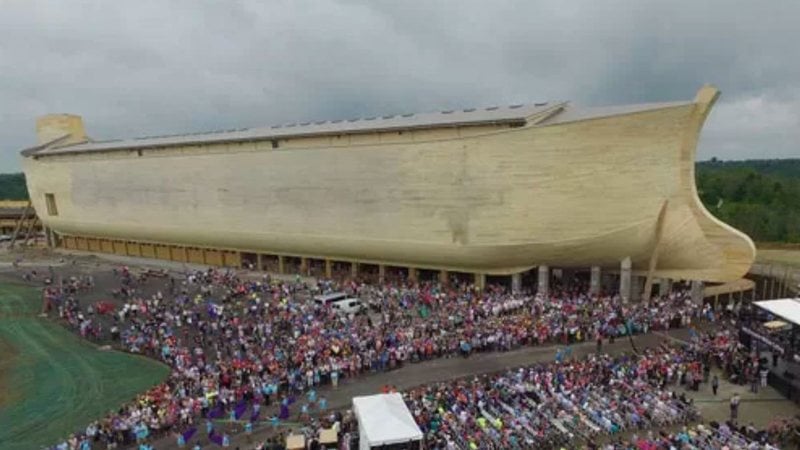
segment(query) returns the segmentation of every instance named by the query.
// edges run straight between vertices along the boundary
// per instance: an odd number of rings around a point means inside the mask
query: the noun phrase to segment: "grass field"
[[[38,449],[54,443],[135,397],[139,393],[158,383],[168,375],[168,367],[145,358],[112,351],[103,351],[87,343],[60,326],[36,316],[41,304],[38,291],[28,287],[0,284],[0,393],[0,425],[0,448],[9,450]]]

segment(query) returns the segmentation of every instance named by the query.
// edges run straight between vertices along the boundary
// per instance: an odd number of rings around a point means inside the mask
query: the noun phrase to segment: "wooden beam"
[[[30,199],[24,209],[22,214],[18,220],[16,227],[8,246],[9,248],[13,248],[14,244],[18,238],[19,234],[27,216],[29,210],[32,206]]]
[[[663,231],[663,225],[668,205],[668,200],[664,200],[657,219],[656,226],[654,244],[653,249],[651,253],[645,285],[642,295],[642,299],[647,300],[651,299],[651,295],[653,280],[653,276],[657,266]]]
[[[25,238],[23,245],[27,246],[31,238],[31,235],[33,231],[35,223],[36,223],[37,219],[38,218],[34,215],[35,216],[29,219],[28,225],[26,229]]]

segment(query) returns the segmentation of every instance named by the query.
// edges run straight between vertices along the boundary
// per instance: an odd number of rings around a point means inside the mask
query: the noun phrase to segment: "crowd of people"
[[[46,291],[46,301],[67,323],[85,337],[159,359],[172,367],[168,380],[73,437],[79,449],[83,442],[113,447],[170,431],[181,435],[202,426],[204,418],[227,417],[254,421],[272,419],[259,416],[262,406],[281,405],[278,421],[289,418],[288,400],[326,384],[336,385],[342,380],[367,372],[388,370],[413,362],[442,357],[467,356],[474,352],[510,350],[524,345],[561,344],[617,338],[629,334],[689,325],[701,314],[685,293],[679,292],[647,302],[624,304],[617,296],[591,295],[581,291],[559,290],[547,296],[512,294],[497,285],[480,291],[470,284],[407,283],[396,282],[377,285],[325,282],[313,287],[297,281],[245,280],[233,272],[210,269],[186,274],[185,278],[135,275],[125,267],[114,271],[121,285],[112,294],[119,299],[116,307],[102,310],[99,304],[82,302],[79,295],[93,284],[84,277]],[[607,416],[607,402],[620,401],[611,392],[591,389],[582,396],[570,396],[552,389],[551,397],[529,397],[512,400],[547,405],[551,414],[562,414],[587,401],[595,415],[575,422],[557,415],[547,427],[541,418],[531,417],[531,432],[510,433],[507,439],[542,439],[562,427],[574,435],[590,436],[650,421],[681,421],[691,414],[691,408],[652,389],[637,409],[616,412],[622,416]],[[315,303],[312,296],[331,291],[344,291],[369,305],[369,314],[346,315]],[[568,383],[583,386],[588,381],[567,371],[540,368],[515,376],[551,387]],[[619,388],[634,394],[642,382],[606,368],[611,361],[604,358],[593,362],[573,362],[589,373],[595,371],[620,382]],[[158,284],[156,293],[146,294],[140,287],[146,282]],[[503,417],[502,406],[494,405],[488,415]],[[690,368],[679,376],[703,376]],[[479,428],[477,433],[496,434]],[[516,388],[512,377],[509,389]]]
[[[714,364],[713,359],[739,352],[739,347],[729,344],[726,337],[709,336],[696,336],[691,345],[679,347],[665,345],[639,354],[613,358],[606,355],[594,354],[584,359],[538,365],[511,370],[502,373],[439,383],[415,389],[405,394],[406,401],[419,426],[426,434],[429,448],[439,450],[469,449],[476,450],[543,448],[582,448],[612,450],[709,449],[776,449],[767,441],[786,440],[785,431],[800,429],[796,420],[783,422],[767,430],[758,430],[751,425],[739,426],[734,413],[729,422],[692,425],[699,417],[693,405],[678,388],[696,389],[696,384],[708,381],[709,365]],[[680,431],[653,431],[678,427]]]
[[[559,448],[580,442],[591,442],[601,435],[615,435],[627,431],[682,424],[697,420],[697,413],[690,401],[667,390],[667,386],[680,382],[682,368],[701,365],[695,354],[671,348],[663,348],[638,355],[615,358],[596,353],[585,359],[531,366],[501,373],[437,384],[410,391],[407,395],[407,402],[421,429],[429,435],[427,441],[432,449],[487,449]]]

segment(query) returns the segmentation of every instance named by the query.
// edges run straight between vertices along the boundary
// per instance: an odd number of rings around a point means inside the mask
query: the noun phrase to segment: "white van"
[[[342,292],[336,292],[317,296],[314,297],[314,301],[317,305],[322,306],[326,306],[331,304],[337,302],[347,299],[348,295]]]
[[[354,298],[346,298],[332,303],[332,307],[337,313],[349,315],[351,314],[355,315],[361,313],[365,308],[363,304],[360,299]]]

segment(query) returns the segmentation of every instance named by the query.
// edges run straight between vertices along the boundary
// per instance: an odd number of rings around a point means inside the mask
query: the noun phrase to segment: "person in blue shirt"
[[[324,397],[320,397],[319,401],[318,402],[318,406],[320,411],[325,411],[327,408],[327,399]]]

